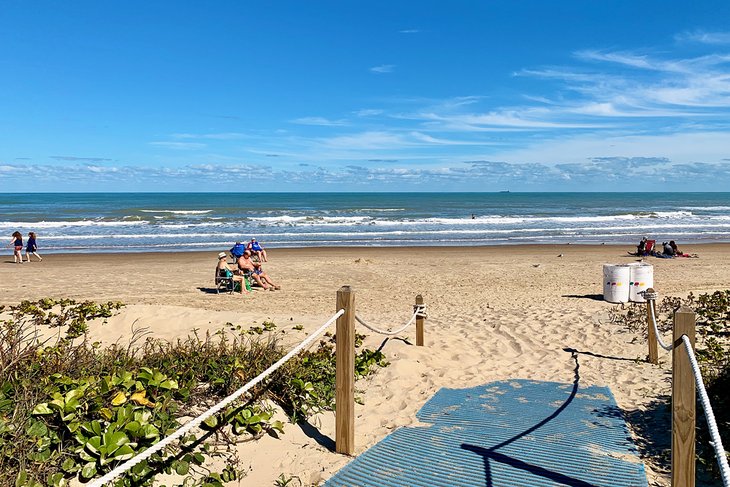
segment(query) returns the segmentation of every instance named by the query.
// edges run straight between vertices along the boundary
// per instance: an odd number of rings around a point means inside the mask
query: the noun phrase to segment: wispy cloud
[[[675,38],[678,42],[693,42],[713,45],[730,44],[730,32],[709,32],[699,30],[695,31],[687,31],[676,35]]]
[[[207,147],[207,144],[202,143],[188,142],[171,142],[167,141],[165,142],[161,141],[159,142],[151,142],[148,144],[153,146],[167,149],[180,150],[196,150],[201,149]]]
[[[409,148],[444,146],[457,146],[488,145],[490,141],[478,140],[462,140],[437,137],[418,131],[401,132],[383,131],[368,131],[358,133],[318,139],[317,146],[352,151],[399,150]]]
[[[369,68],[371,72],[383,74],[384,73],[389,73],[393,72],[396,66],[391,64],[384,64],[377,66]]]
[[[403,29],[405,30],[400,30],[399,33],[404,34],[414,34],[422,32],[418,29]]]
[[[553,104],[557,107],[563,106],[563,112],[602,117],[714,117],[720,114],[716,110],[727,110],[730,106],[730,53],[714,53],[693,57],[667,57],[661,58],[644,53],[625,51],[610,51],[584,50],[576,53],[576,59],[589,65],[570,68],[526,69],[516,74],[562,81],[565,89],[577,95]]]
[[[376,116],[380,115],[384,113],[384,110],[380,109],[362,109],[354,112],[355,115],[359,117],[369,117]]]
[[[313,116],[311,117],[304,117],[290,120],[291,123],[303,125],[324,126],[343,126],[348,125],[348,121],[343,119],[337,120],[331,120],[323,117]]]
[[[175,139],[197,139],[220,140],[237,140],[242,139],[247,137],[247,134],[235,132],[226,132],[222,133],[195,134],[189,133],[180,133],[172,134],[171,137]]]
[[[51,160],[52,159],[63,161],[78,162],[101,162],[112,161],[112,159],[106,158],[87,157],[65,156],[50,156]]]
[[[559,111],[545,108],[533,107],[524,107],[519,109],[511,109],[500,111],[494,111],[486,113],[424,113],[404,114],[399,117],[431,122],[430,129],[438,128],[443,130],[468,132],[534,130],[575,129],[602,128],[601,124],[588,122],[551,120],[555,118]]]

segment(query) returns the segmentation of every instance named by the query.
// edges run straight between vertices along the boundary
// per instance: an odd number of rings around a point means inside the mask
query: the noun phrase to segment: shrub
[[[110,471],[113,467],[157,443],[180,426],[178,418],[197,415],[237,389],[281,358],[285,352],[274,334],[262,332],[276,329],[274,322],[264,322],[261,332],[235,326],[236,333],[221,331],[201,337],[197,332],[171,343],[144,336],[146,332],[138,330],[128,347],[115,345],[105,348],[87,341],[88,320],[109,317],[123,305],[45,299],[0,309],[8,318],[0,321],[0,485],[36,486],[41,485],[65,486],[73,478],[87,480]],[[191,435],[169,448],[151,456],[114,483],[119,486],[151,485],[157,472],[176,473],[184,478],[185,485],[218,486],[240,478],[234,454],[217,452],[205,440],[212,434],[224,443],[233,443],[239,434],[251,439],[267,434],[283,433],[283,424],[272,420],[273,412],[265,398],[270,395],[295,421],[315,413],[333,408],[335,363],[332,343],[323,339],[318,348],[296,356],[264,384],[252,389],[242,400],[204,423],[207,433],[200,438]],[[387,365],[381,353],[363,349],[356,360],[357,374],[364,377],[377,366]],[[212,472],[204,466],[210,455],[225,455],[226,465],[222,472]],[[58,333],[50,339],[41,338],[49,328],[58,328]]]

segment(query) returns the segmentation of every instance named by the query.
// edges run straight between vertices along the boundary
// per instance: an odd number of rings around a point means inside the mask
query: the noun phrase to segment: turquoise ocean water
[[[679,243],[730,242],[730,193],[86,193],[69,194],[0,194],[0,234],[4,233],[9,243],[12,231],[37,232],[40,252],[115,252],[215,250],[227,249],[236,241],[255,237],[269,248],[328,246],[473,246],[484,245],[574,243],[622,243],[635,245],[642,236],[664,240],[674,239]]]

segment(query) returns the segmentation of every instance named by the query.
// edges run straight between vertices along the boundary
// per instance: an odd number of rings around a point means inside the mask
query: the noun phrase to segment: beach
[[[349,284],[355,292],[356,314],[379,328],[398,327],[410,319],[416,295],[421,294],[428,310],[424,347],[415,347],[415,327],[400,334],[408,340],[387,339],[357,325],[358,332],[368,334],[364,344],[370,348],[381,347],[391,365],[356,384],[362,404],[356,404],[356,454],[361,453],[398,427],[418,424],[414,414],[441,387],[466,387],[513,378],[572,383],[579,363],[579,384],[609,386],[647,455],[657,454],[669,445],[668,416],[653,402],[670,394],[670,357],[660,350],[660,365],[646,364],[647,344],[612,321],[609,312],[618,306],[602,301],[602,263],[635,263],[631,245],[584,245],[562,244],[471,247],[322,248],[271,249],[265,268],[282,289],[277,291],[256,290],[247,295],[217,294],[212,283],[217,252],[48,254],[43,261],[13,265],[10,251],[0,259],[0,305],[47,297],[102,301],[121,301],[127,305],[105,324],[91,323],[90,339],[105,344],[129,342],[134,328],[145,328],[156,337],[172,340],[198,330],[219,330],[227,323],[247,326],[273,320],[285,343],[295,344],[334,314],[336,290]],[[247,474],[240,485],[272,485],[281,474],[298,477],[305,486],[324,481],[350,460],[329,450],[324,439],[334,439],[334,414],[326,413],[311,419],[318,434],[287,423],[284,436],[239,444],[239,457]],[[682,245],[684,252],[697,253],[701,258],[644,259],[654,266],[654,286],[661,296],[684,296],[730,288],[730,244]],[[645,464],[650,485],[670,485],[666,473],[650,458]]]

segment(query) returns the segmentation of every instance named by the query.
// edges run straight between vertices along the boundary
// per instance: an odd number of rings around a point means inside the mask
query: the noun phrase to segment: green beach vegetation
[[[177,429],[185,418],[193,418],[251,380],[287,353],[272,321],[249,327],[227,323],[222,330],[201,336],[196,332],[175,342],[161,341],[138,329],[129,344],[104,347],[89,341],[87,334],[90,320],[105,320],[122,307],[123,303],[43,299],[0,308],[0,423],[0,485],[31,486],[66,486],[73,478],[85,482],[99,476],[151,446]],[[204,423],[202,436],[187,435],[179,443],[149,457],[114,482],[116,486],[151,486],[157,473],[177,474],[177,485],[219,487],[242,476],[231,444],[268,434],[274,436],[284,433],[284,424],[273,417],[278,405],[295,423],[322,411],[333,410],[335,393],[335,366],[334,337],[326,335],[316,346],[297,355],[237,403]],[[355,367],[358,378],[369,375],[377,368],[389,365],[381,352],[361,348],[363,336],[358,336]],[[211,457],[223,458],[225,467],[215,472],[209,466]]]
[[[691,293],[686,298],[676,297],[666,297],[656,302],[657,312],[656,320],[659,331],[666,336],[672,332],[673,312],[681,306],[687,306],[696,312],[696,356],[724,445],[730,444],[730,369],[730,290],[701,294],[697,296]],[[698,462],[703,465],[710,476],[719,477],[719,472],[706,421],[699,416],[703,416],[702,406],[697,404],[697,442],[696,449]],[[646,305],[633,303],[623,310],[616,308],[613,313],[614,320],[626,327],[631,332],[646,340],[648,336],[646,317]],[[661,404],[664,408],[670,408],[670,401],[667,397]],[[669,459],[669,450],[662,453],[665,459]]]

